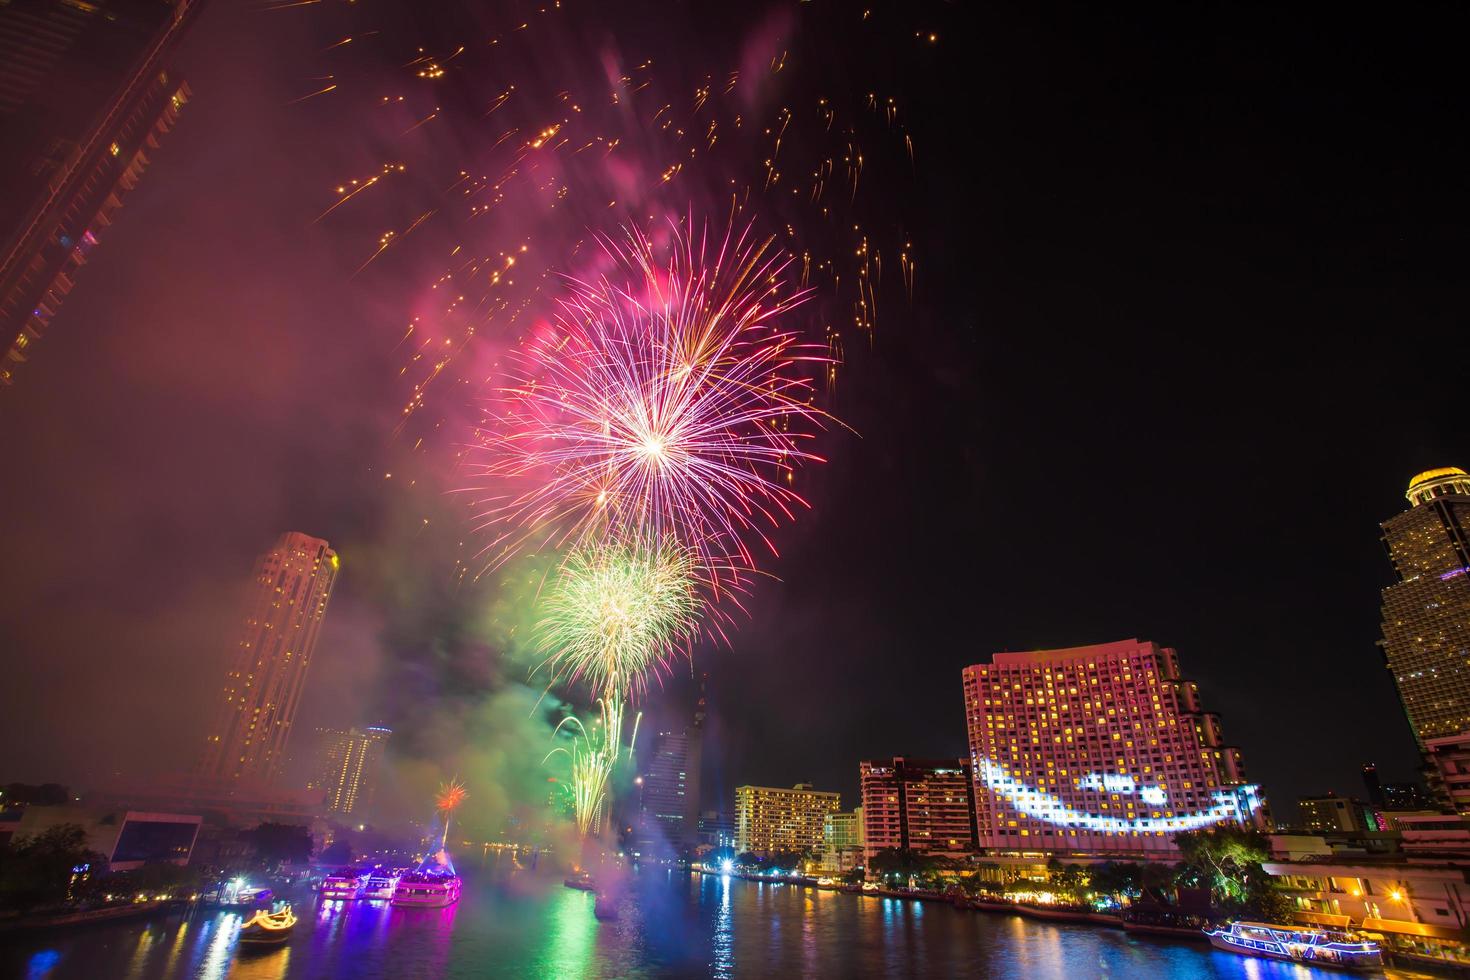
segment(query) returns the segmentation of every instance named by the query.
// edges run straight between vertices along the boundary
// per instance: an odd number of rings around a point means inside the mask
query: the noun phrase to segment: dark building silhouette
[[[655,739],[644,770],[635,848],[643,855],[676,855],[699,845],[699,828],[703,729],[706,704],[703,681],[691,723],[686,729],[660,732]]]
[[[200,0],[8,0],[0,4],[0,349],[0,388],[14,383],[17,368],[31,358],[96,245],[104,238],[128,192],[134,189],[191,93],[186,82],[169,71],[168,62],[200,5]]]

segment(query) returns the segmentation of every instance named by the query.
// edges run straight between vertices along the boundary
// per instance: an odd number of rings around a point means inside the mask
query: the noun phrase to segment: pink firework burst
[[[629,230],[623,243],[601,242],[612,271],[591,280],[572,279],[555,319],[520,348],[513,361],[511,380],[488,405],[476,466],[478,489],[483,491],[480,529],[494,532],[482,554],[492,568],[532,543],[559,546],[590,535],[677,540],[694,549],[717,589],[738,583],[744,571],[755,569],[755,543],[774,553],[767,531],[807,505],[791,486],[797,465],[820,459],[803,447],[828,416],[813,406],[813,375],[831,362],[824,349],[806,343],[786,321],[807,294],[783,278],[792,258],[747,228],[711,241],[706,232],[697,239],[684,224],[661,249],[639,230]]]

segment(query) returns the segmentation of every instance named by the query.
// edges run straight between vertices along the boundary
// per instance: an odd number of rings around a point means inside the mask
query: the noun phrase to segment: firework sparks
[[[691,550],[671,543],[614,542],[577,548],[562,563],[542,603],[537,638],[553,680],[586,681],[595,694],[616,702],[643,689],[647,675],[665,665],[676,650],[693,640],[701,604],[696,593],[696,564]]]
[[[457,778],[447,783],[442,784],[436,798],[436,809],[443,812],[447,815],[458,808],[464,801],[468,795],[465,785]]]
[[[623,753],[622,732],[624,721],[624,703],[604,698],[599,700],[601,719],[590,729],[574,716],[569,716],[558,725],[553,737],[565,729],[573,738],[570,746],[558,746],[548,753],[547,759],[563,753],[569,760],[571,769],[569,781],[577,830],[581,838],[596,836],[600,831],[608,811],[608,800],[611,778]],[[635,716],[629,747],[635,742],[641,713]]]
[[[483,511],[481,528],[499,528],[484,553],[493,568],[537,535],[556,545],[596,536],[673,538],[693,548],[716,590],[756,564],[748,539],[758,539],[774,553],[765,531],[807,504],[790,486],[797,463],[820,459],[801,447],[827,416],[813,407],[808,365],[827,363],[825,352],[807,345],[781,321],[805,296],[782,278],[791,258],[747,229],[712,246],[677,227],[663,261],[649,237],[631,230],[622,244],[603,242],[616,271],[594,282],[572,281],[554,325],[519,351],[513,381],[490,403],[476,482],[493,493]]]

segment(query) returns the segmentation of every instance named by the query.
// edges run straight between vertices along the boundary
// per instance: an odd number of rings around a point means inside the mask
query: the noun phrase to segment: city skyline
[[[906,105],[919,159],[954,161],[926,174],[900,219],[928,246],[911,309],[895,288],[882,297],[894,326],[847,348],[831,409],[862,436],[824,436],[829,463],[800,477],[814,514],[779,536],[779,556],[728,644],[703,644],[696,654],[718,692],[709,721],[712,784],[815,782],[857,798],[855,761],[900,751],[937,758],[965,751],[953,671],[995,650],[1052,648],[1135,634],[1177,647],[1225,717],[1247,718],[1265,676],[1294,693],[1288,706],[1231,728],[1272,800],[1354,788],[1359,765],[1375,760],[1390,781],[1409,778],[1418,758],[1377,650],[1378,591],[1392,580],[1376,526],[1403,509],[1402,486],[1417,472],[1456,464],[1466,440],[1454,401],[1393,338],[1405,327],[1452,336],[1445,255],[1407,214],[1432,212],[1438,200],[1359,192],[1422,134],[1440,89],[1420,76],[1397,80],[1403,99],[1354,74],[1349,105],[1324,81],[1292,76],[1289,85],[1324,141],[1308,148],[1291,136],[1301,122],[1261,79],[1231,75],[1243,102],[1269,107],[1250,127],[1246,154],[1331,181],[1312,192],[1196,150],[1198,138],[1228,139],[1246,115],[1231,101],[1223,119],[1131,101],[1121,68],[1063,61],[1045,83],[1013,91],[1006,78],[1035,79],[1037,59],[987,46],[981,84],[1004,87],[1015,101],[976,106],[981,128],[1020,135],[1014,153],[973,161],[959,126],[923,98]],[[351,726],[348,702],[389,723],[413,759],[438,759],[457,749],[427,705],[438,699],[468,718],[525,672],[489,665],[502,639],[480,626],[499,586],[491,576],[445,599],[457,577],[463,516],[391,433],[397,421],[400,268],[349,279],[364,256],[346,256],[336,228],[309,223],[357,161],[350,140],[329,160],[291,152],[331,129],[330,99],[302,102],[292,72],[317,47],[300,21],[254,17],[216,5],[205,8],[175,58],[195,94],[68,301],[44,348],[6,394],[6,452],[20,478],[5,483],[3,536],[26,561],[7,564],[0,615],[38,700],[14,706],[0,730],[22,774],[87,783],[124,771],[188,766],[181,746],[157,746],[115,721],[139,710],[180,734],[199,729],[216,681],[197,659],[231,609],[224,596],[262,540],[284,527],[308,527],[355,557],[322,640],[321,664],[345,689],[308,691],[299,715],[314,725]],[[902,53],[894,68],[920,86],[971,91],[973,66],[943,46]],[[1200,76],[1138,32],[1097,25],[1143,73],[1180,74],[1182,99],[1208,95]],[[37,745],[29,737],[76,698],[80,715],[113,720],[118,735],[96,752],[82,725]],[[1147,148],[1154,132],[1179,141],[1179,157],[1148,149],[1126,169],[1108,131]],[[1314,727],[1347,716],[1328,761],[1306,764]],[[1113,125],[1095,131],[1052,125],[1080,102]],[[1085,176],[1115,192],[1086,194],[1060,161],[1103,160]],[[1342,152],[1337,133],[1377,132],[1368,160]],[[1260,255],[1251,231],[1281,216],[1284,243]],[[784,719],[780,738],[749,720],[750,705]],[[1278,73],[1294,62],[1270,39],[1262,58]],[[1342,59],[1329,35],[1312,34],[1316,58]],[[937,215],[974,214],[961,239]],[[1039,36],[1068,47],[1066,29],[1038,23]],[[68,689],[74,676],[97,676],[97,691]],[[1329,331],[1383,343],[1328,344]],[[182,187],[231,188],[201,200]],[[822,747],[837,732],[851,752]]]

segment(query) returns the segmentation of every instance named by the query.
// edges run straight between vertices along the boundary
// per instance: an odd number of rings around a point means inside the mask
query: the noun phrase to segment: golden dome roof
[[[1465,470],[1457,467],[1442,467],[1421,472],[1410,480],[1408,490],[1412,491],[1422,484],[1440,478],[1452,476],[1470,476]]]

